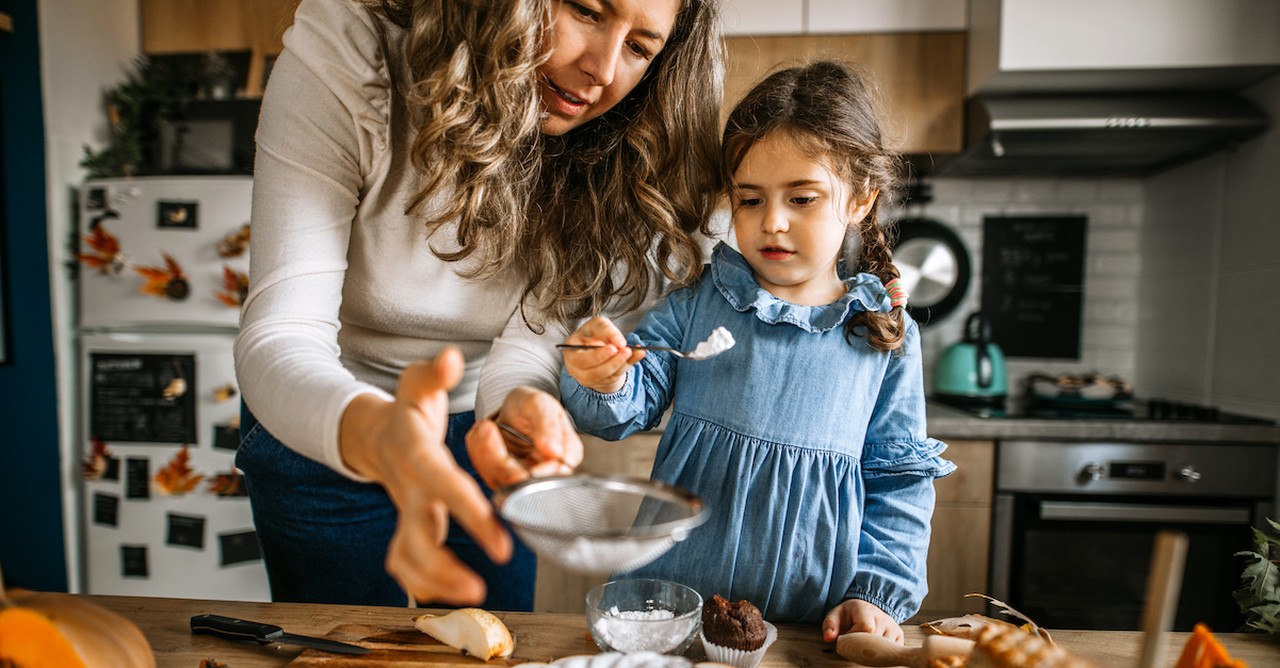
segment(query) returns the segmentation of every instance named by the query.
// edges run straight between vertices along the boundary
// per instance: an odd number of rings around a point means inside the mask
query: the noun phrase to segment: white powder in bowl
[[[649,651],[663,653],[678,649],[692,634],[700,618],[697,614],[676,620],[674,612],[667,610],[633,610],[621,611],[614,605],[594,622],[596,637],[613,650],[623,652]]]

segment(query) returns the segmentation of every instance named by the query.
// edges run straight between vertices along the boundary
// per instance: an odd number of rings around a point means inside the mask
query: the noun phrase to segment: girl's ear
[[[866,199],[859,201],[851,199],[850,203],[849,220],[848,225],[853,226],[857,225],[867,216],[874,204],[878,195],[878,189],[872,191]]]

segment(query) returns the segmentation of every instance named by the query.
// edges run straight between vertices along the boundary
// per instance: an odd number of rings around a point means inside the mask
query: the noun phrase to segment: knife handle
[[[236,640],[253,640],[262,644],[270,643],[283,634],[283,629],[275,625],[210,614],[202,614],[191,617],[190,626],[193,634],[208,634],[224,638]]]

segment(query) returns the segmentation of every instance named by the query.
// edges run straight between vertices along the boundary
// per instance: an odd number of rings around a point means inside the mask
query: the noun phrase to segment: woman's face
[[[551,57],[538,70],[544,107],[548,115],[543,121],[542,131],[549,135],[561,135],[603,114],[625,97],[639,82],[670,36],[682,0],[556,0],[553,12],[553,44]]]
[[[751,267],[760,285],[773,295],[796,304],[821,305],[832,303],[846,290],[838,277],[836,265],[848,226],[862,219],[870,209],[875,195],[862,202],[851,200],[849,188],[834,176],[828,166],[785,134],[774,132],[760,139],[750,148],[733,175],[731,197],[733,227],[739,250]]]

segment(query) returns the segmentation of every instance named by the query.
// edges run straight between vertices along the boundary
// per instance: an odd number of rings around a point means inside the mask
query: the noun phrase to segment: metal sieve
[[[498,490],[494,495],[494,503],[515,532],[540,558],[549,560],[571,571],[589,574],[604,574],[635,569],[656,559],[705,521],[707,512],[701,500],[683,489],[660,482],[634,477],[576,474],[534,478]]]

